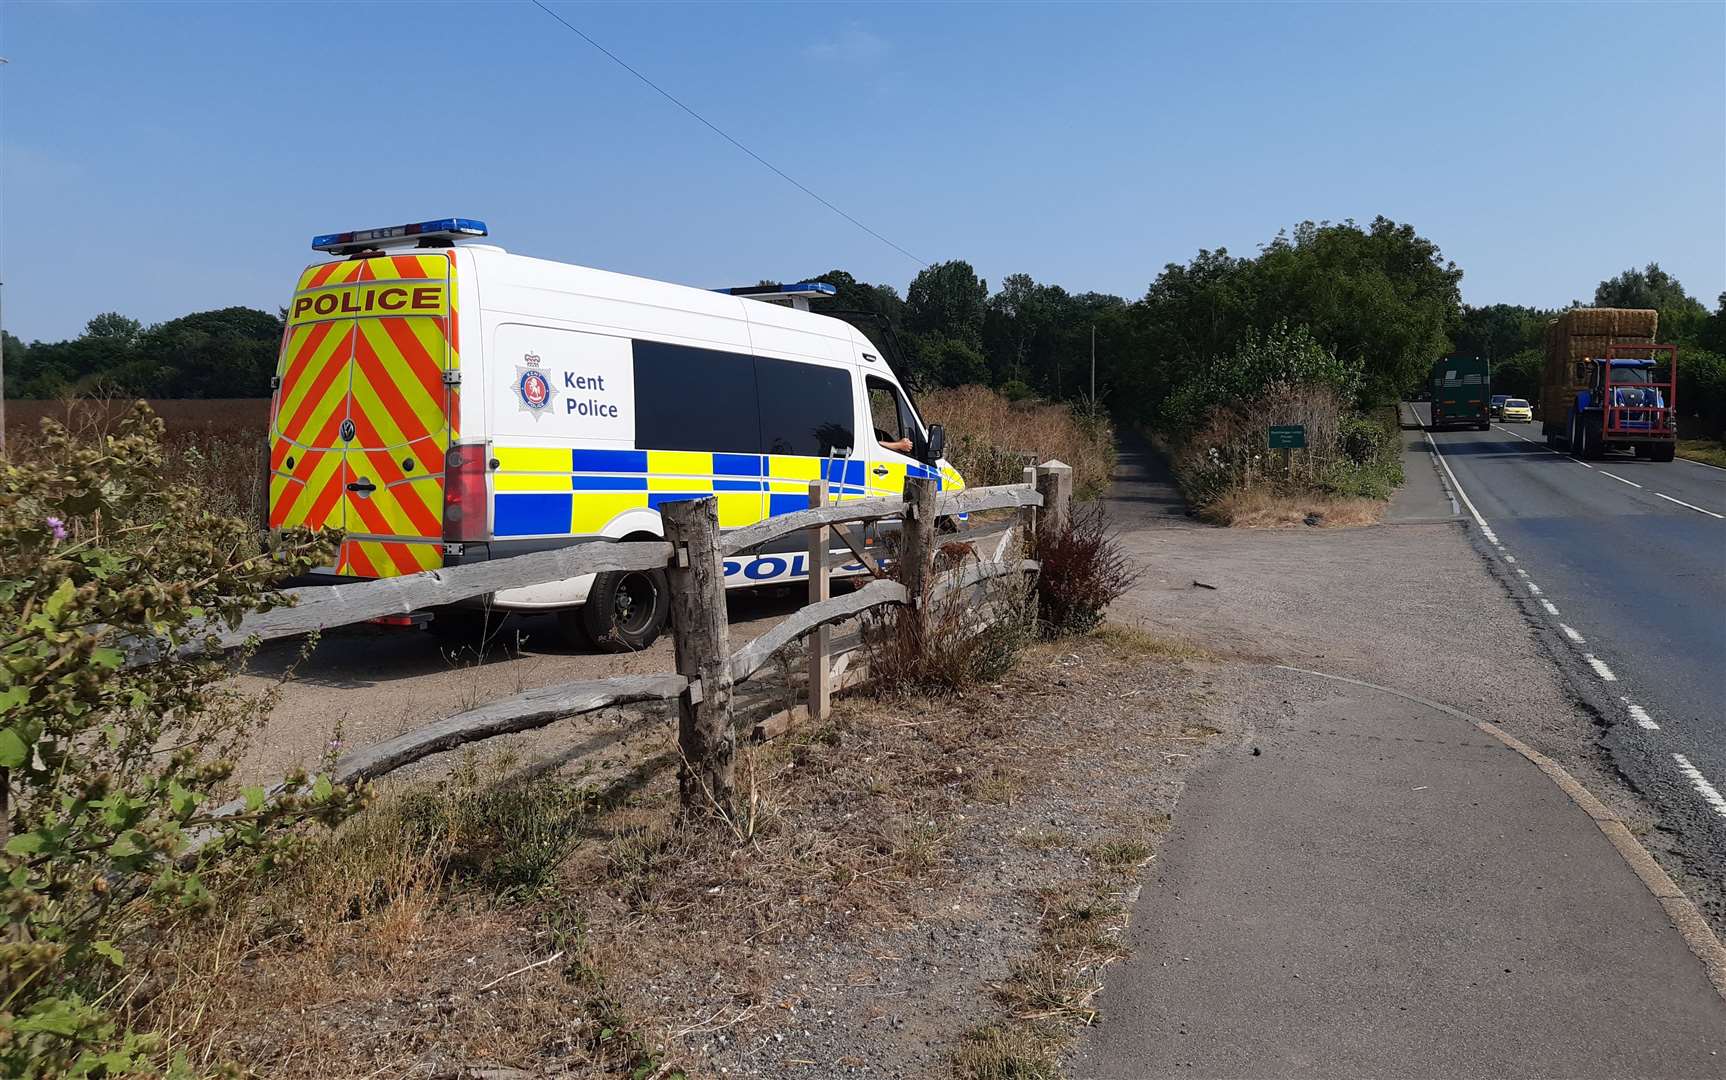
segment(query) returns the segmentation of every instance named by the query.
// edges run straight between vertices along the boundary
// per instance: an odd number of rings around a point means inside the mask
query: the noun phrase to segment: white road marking
[[[1525,584],[1531,595],[1538,596],[1542,595],[1542,591],[1538,585],[1531,581],[1526,581]]]
[[[1726,799],[1684,755],[1674,753],[1673,757],[1679,769],[1691,783],[1693,787],[1708,805],[1720,816],[1726,817]]]
[[[1698,461],[1694,459],[1680,457],[1677,459],[1687,461],[1692,464],[1722,471],[1726,471],[1726,467],[1718,466],[1705,462]]]
[[[1647,712],[1643,707],[1631,703],[1628,707],[1628,712],[1641,728],[1652,731],[1659,731],[1660,727]]]
[[[1442,468],[1450,480],[1453,489],[1467,508],[1488,541],[1495,545],[1502,546],[1496,534],[1487,524],[1466,494],[1429,432],[1426,438]]]
[[[1528,575],[1526,570],[1520,567],[1516,567],[1515,570],[1517,574],[1523,577],[1527,577]],[[1512,561],[1510,557],[1507,556],[1507,561]]]
[[[1507,563],[1514,564],[1516,561],[1515,557],[1507,554],[1503,557]]]
[[[1581,645],[1587,643],[1581,634],[1567,624],[1563,623],[1559,623],[1559,628],[1573,643]],[[1556,614],[1556,609],[1553,609],[1553,613]]]
[[[1549,614],[1555,617],[1559,615],[1559,611],[1555,605],[1550,601],[1543,598],[1539,602]]]
[[[1694,505],[1672,497],[1659,492],[1653,492],[1656,496],[1676,504],[1721,520],[1726,520],[1726,516]]]
[[[1601,470],[1603,475],[1627,484],[1635,488],[1642,489],[1641,485],[1612,473]]]
[[[1592,470],[1595,468],[1586,462],[1579,459],[1574,459],[1576,463],[1581,465],[1585,468]]]
[[[1616,676],[1607,665],[1592,654],[1584,654],[1584,659],[1601,679],[1605,681],[1618,681]]]

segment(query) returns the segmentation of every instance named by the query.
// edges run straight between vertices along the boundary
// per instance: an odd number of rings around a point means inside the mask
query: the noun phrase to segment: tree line
[[[815,307],[851,319],[899,361],[920,388],[982,383],[1013,397],[1086,404],[1091,398],[1094,341],[1096,405],[1128,423],[1167,427],[1197,420],[1183,411],[1213,401],[1216,386],[1251,393],[1230,371],[1260,371],[1275,379],[1278,365],[1264,363],[1266,340],[1323,354],[1287,361],[1303,369],[1335,360],[1358,407],[1387,403],[1418,388],[1433,361],[1446,355],[1481,355],[1492,361],[1497,391],[1536,399],[1545,327],[1556,311],[1514,304],[1463,305],[1459,289],[1463,272],[1413,226],[1380,217],[1369,224],[1302,221],[1245,256],[1203,249],[1186,263],[1168,263],[1136,300],[1098,292],[1073,292],[1024,274],[1007,275],[994,290],[963,259],[936,263],[919,272],[904,291],[835,269],[812,278],[835,286],[836,297]],[[98,315],[77,338],[56,342],[5,341],[7,392],[14,397],[51,397],[82,393],[194,398],[267,396],[282,328],[281,315],[239,307],[197,313],[149,327],[116,313]],[[1664,338],[1680,344],[1680,405],[1713,433],[1726,426],[1726,294],[1712,313],[1655,263],[1600,282],[1592,301],[1595,305],[1657,308]]]

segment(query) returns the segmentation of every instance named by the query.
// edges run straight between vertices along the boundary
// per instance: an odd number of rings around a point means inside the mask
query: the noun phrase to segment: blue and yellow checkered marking
[[[681,451],[496,447],[492,452],[499,464],[494,473],[493,534],[500,537],[599,535],[619,516],[633,509],[657,509],[662,503],[716,495],[722,528],[738,527],[808,507],[808,483],[825,478],[837,502],[901,490],[905,474],[935,478],[939,486],[953,486],[957,478],[920,465],[893,466],[886,477],[874,477],[864,460]]]

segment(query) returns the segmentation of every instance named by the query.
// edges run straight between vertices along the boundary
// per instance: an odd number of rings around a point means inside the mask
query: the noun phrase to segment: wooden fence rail
[[[1037,563],[996,551],[935,575],[938,518],[1009,508],[1033,517],[1040,507],[1057,523],[1065,520],[1071,470],[1056,462],[1027,472],[1027,483],[936,494],[932,480],[909,479],[904,498],[873,498],[829,505],[825,484],[811,484],[811,508],[721,534],[713,496],[661,506],[666,541],[595,543],[371,582],[287,591],[299,604],[249,617],[222,638],[224,644],[286,636],[454,602],[497,591],[603,571],[666,567],[671,582],[676,673],[573,682],[534,689],[449,716],[338,760],[331,780],[351,784],[379,777],[431,755],[482,739],[539,728],[572,716],[619,704],[675,699],[679,706],[678,744],[685,806],[729,809],[735,741],[731,703],[733,687],[755,675],[775,653],[801,638],[811,637],[808,716],[818,720],[828,707],[833,644],[823,628],[887,606],[907,607],[921,630],[930,605],[994,577],[1037,572]],[[722,560],[801,530],[809,530],[810,604],[739,648],[730,647]],[[839,597],[826,596],[827,577],[838,564],[827,538],[835,526],[888,519],[903,521],[896,580],[878,579]],[[1016,527],[1011,521],[978,526],[953,534],[975,552],[973,542]],[[852,652],[862,640],[850,635],[839,652]],[[237,804],[218,808],[217,814],[236,812]]]

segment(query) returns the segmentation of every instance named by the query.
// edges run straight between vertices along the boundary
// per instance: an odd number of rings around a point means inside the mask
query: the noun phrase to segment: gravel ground
[[[718,927],[699,950],[651,939],[640,920],[618,919],[614,945],[634,957],[632,1005],[663,1020],[699,1074],[774,1077],[941,1075],[964,1031],[1001,1014],[991,989],[1035,946],[1039,914],[1035,890],[1092,874],[1090,849],[1125,832],[1156,842],[1174,813],[1185,776],[1204,754],[1241,746],[1252,734],[1330,690],[1265,665],[1269,661],[1354,676],[1432,698],[1493,721],[1554,757],[1637,830],[1647,832],[1647,816],[1600,749],[1594,719],[1568,689],[1537,635],[1537,626],[1494,580],[1460,524],[1444,521],[1352,529],[1224,530],[1194,524],[1156,463],[1129,445],[1107,509],[1144,578],[1110,613],[1115,622],[1195,647],[1201,656],[1115,655],[1096,640],[1038,654],[993,697],[976,696],[958,707],[996,715],[1010,735],[1024,780],[1009,799],[951,803],[941,866],[883,911],[793,921],[795,931],[759,931],[725,942]],[[362,652],[333,637],[289,689],[249,770],[259,775],[319,752],[338,721],[350,746],[378,740],[432,717],[545,682],[670,668],[668,645],[633,657],[591,657],[543,646],[550,627],[536,627],[521,652],[480,666],[452,663],[422,636],[377,638]],[[621,725],[652,733],[634,714],[606,714],[519,741],[518,752],[539,755]],[[734,610],[739,637],[752,636],[797,605],[795,599],[766,599]],[[277,648],[258,665],[260,681],[285,665],[289,651]],[[604,940],[607,919],[595,918],[596,941]],[[911,725],[940,719],[909,714]],[[1660,837],[1643,837],[1659,855]],[[1032,833],[1056,838],[1030,845]]]

